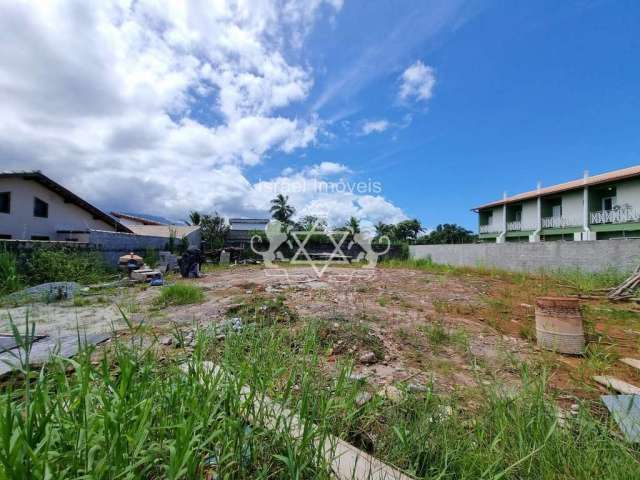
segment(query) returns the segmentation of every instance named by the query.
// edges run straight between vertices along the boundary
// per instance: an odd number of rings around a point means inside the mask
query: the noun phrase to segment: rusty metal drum
[[[541,348],[561,353],[578,355],[584,353],[585,341],[582,312],[581,312],[578,298],[562,297],[540,297],[536,299],[535,314],[537,343]]]

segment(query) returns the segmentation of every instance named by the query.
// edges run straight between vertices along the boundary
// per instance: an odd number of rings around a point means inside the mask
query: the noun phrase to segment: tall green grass
[[[542,269],[530,272],[520,272],[510,271],[498,268],[479,265],[474,267],[458,267],[446,264],[438,264],[428,259],[413,259],[403,260],[391,259],[381,262],[381,267],[398,268],[408,268],[426,271],[433,273],[458,275],[471,274],[493,277],[520,283],[536,277],[547,279],[561,286],[568,287],[579,293],[589,293],[614,287],[619,284],[627,277],[628,273],[615,268],[610,268],[597,272],[589,272],[579,268]]]
[[[15,254],[4,249],[0,249],[0,296],[13,292],[22,288],[23,283],[18,271],[17,260]]]
[[[203,302],[205,297],[202,289],[197,286],[184,283],[176,283],[162,288],[160,294],[154,301],[154,305],[157,307],[165,307],[175,305],[183,305]]]
[[[469,406],[462,398],[436,395],[432,389],[422,394],[406,392],[398,405],[376,397],[361,407],[356,406],[356,395],[367,385],[349,380],[350,363],[337,364],[334,375],[328,375],[322,360],[323,345],[318,337],[319,325],[313,324],[295,329],[288,325],[249,326],[218,343],[207,329],[197,332],[193,357],[178,356],[169,361],[157,357],[154,349],[142,348],[140,344],[115,340],[95,363],[90,349],[71,360],[56,359],[44,370],[33,371],[25,366],[22,376],[4,384],[0,396],[0,478],[163,478],[182,479],[205,478],[214,471],[221,478],[330,478],[329,468],[314,445],[324,442],[330,432],[421,479],[546,479],[639,478],[640,471],[638,448],[627,445],[610,433],[611,426],[584,409],[560,426],[553,402],[547,397],[545,378],[522,369],[523,389],[513,398],[506,398],[487,386],[481,405]],[[252,402],[265,393],[298,413],[305,421],[304,438],[296,440],[286,433],[263,428],[266,413]],[[231,374],[231,378],[203,373],[202,360],[211,360]],[[249,385],[255,394],[244,400],[240,394],[241,385]],[[177,367],[181,360],[189,367],[186,374]],[[252,417],[251,425],[242,419]]]

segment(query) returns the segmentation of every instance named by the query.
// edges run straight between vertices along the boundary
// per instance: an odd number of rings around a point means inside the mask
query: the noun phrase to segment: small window
[[[7,234],[0,234],[0,240],[8,240],[12,238],[12,236]]]
[[[33,235],[35,236],[31,236],[31,240],[40,241],[49,241],[50,239],[50,237],[49,236],[45,236]]]
[[[45,202],[37,198],[34,198],[34,211],[33,213],[35,217],[46,218],[48,218],[48,203]]]
[[[554,205],[552,208],[552,217],[559,218],[557,217],[562,217],[562,206],[560,205]]]
[[[4,213],[8,214],[10,213],[11,199],[11,193],[9,192],[3,192],[1,193],[0,194],[0,213]]]

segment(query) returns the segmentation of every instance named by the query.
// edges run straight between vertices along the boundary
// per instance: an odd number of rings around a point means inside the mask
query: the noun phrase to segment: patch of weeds
[[[610,268],[600,272],[589,272],[579,269],[570,269],[558,270],[550,274],[557,281],[566,285],[580,293],[590,293],[595,291],[614,287],[622,282],[629,274],[614,268]]]
[[[611,325],[616,325],[637,328],[640,324],[640,316],[637,311],[634,311],[612,306],[603,306],[583,305],[582,310],[585,319],[594,324],[599,322]]]
[[[18,270],[17,258],[15,254],[2,248],[0,251],[0,296],[11,293],[20,289],[23,287],[23,282]]]
[[[455,345],[464,349],[468,348],[469,342],[468,334],[462,330],[447,328],[443,320],[438,320],[429,324],[418,327],[419,331],[424,334],[430,345],[435,348],[443,347],[445,345]]]
[[[81,307],[90,305],[92,303],[90,299],[79,295],[75,295],[73,298],[73,306],[76,307]]]
[[[166,286],[162,288],[159,296],[153,302],[154,306],[162,308],[174,305],[184,305],[189,304],[202,303],[205,298],[203,290],[199,287],[183,283],[177,283],[177,284]]]
[[[388,298],[384,297],[380,297],[379,299],[378,297],[377,303],[382,307],[383,307],[387,306],[389,302]]]
[[[385,352],[383,342],[376,336],[371,334],[370,329],[366,326],[361,324],[343,323],[339,323],[324,321],[318,321],[317,328],[317,333],[320,345],[325,349],[331,348],[334,354],[344,354],[353,353],[356,351],[372,351],[376,356],[376,360],[383,360]]]
[[[583,363],[584,366],[588,371],[596,373],[607,371],[620,357],[618,353],[615,350],[613,345],[607,345],[603,344],[599,342],[593,342],[587,345],[585,352],[585,359]]]
[[[279,296],[275,298],[255,297],[249,301],[236,306],[231,307],[225,314],[229,317],[240,317],[244,323],[254,322],[263,325],[271,325],[281,323],[294,323],[298,318],[296,312],[288,307],[284,302],[284,297]]]
[[[532,342],[536,342],[536,335],[534,327],[531,322],[526,322],[521,324],[519,329],[519,333],[520,337],[524,339]]]

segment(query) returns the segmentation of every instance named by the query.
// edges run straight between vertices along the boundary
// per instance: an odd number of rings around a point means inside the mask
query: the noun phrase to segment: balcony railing
[[[520,221],[513,221],[507,223],[507,231],[523,231],[536,230],[537,226],[526,222]]]
[[[542,217],[542,228],[560,228],[573,227],[582,225],[582,219],[578,217],[571,217],[560,216],[556,217]]]
[[[479,231],[481,234],[490,233],[497,233],[502,231],[502,228],[500,224],[491,223],[493,224],[480,225],[479,227]]]
[[[590,224],[613,224],[633,222],[640,222],[640,210],[632,208],[621,208],[619,209],[598,211],[590,213]]]

